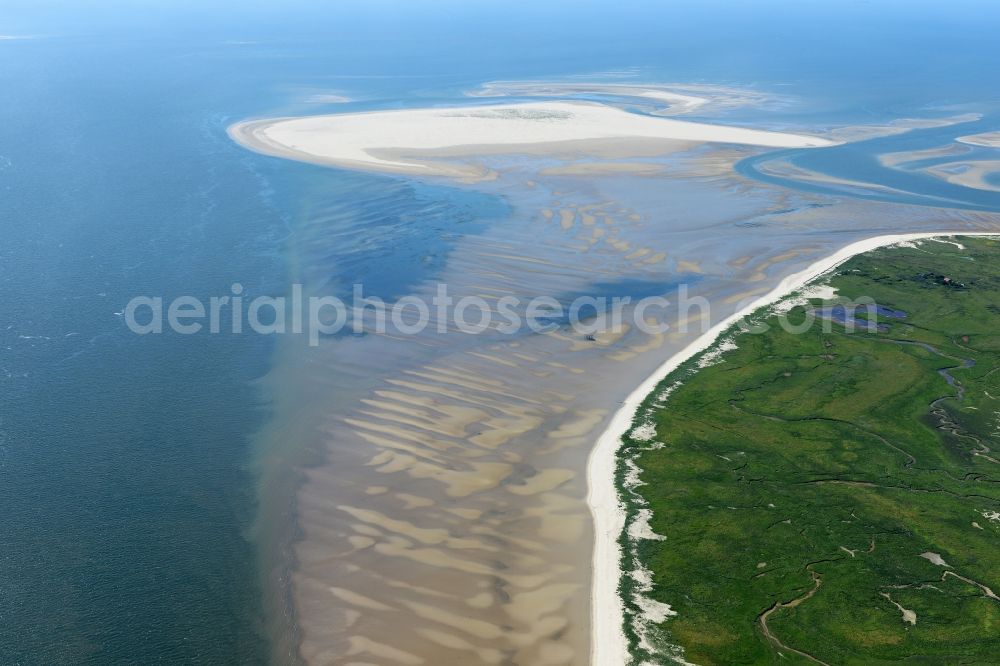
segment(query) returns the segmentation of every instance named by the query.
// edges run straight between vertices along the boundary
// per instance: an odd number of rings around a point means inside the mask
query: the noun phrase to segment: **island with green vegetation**
[[[618,478],[630,525],[621,538],[626,575],[621,583],[632,653],[637,663],[673,661],[697,664],[1000,664],[1000,241],[986,238],[958,237],[887,247],[856,256],[820,280],[848,303],[875,302],[877,307],[834,306],[802,292],[785,307],[760,312],[720,337],[714,346],[674,371],[645,402],[621,450]]]

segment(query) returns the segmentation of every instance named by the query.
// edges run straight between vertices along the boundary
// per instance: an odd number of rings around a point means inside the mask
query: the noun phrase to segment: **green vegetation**
[[[632,518],[644,506],[653,511],[649,526],[664,540],[623,538],[627,571],[641,565],[652,571],[651,599],[670,605],[677,614],[652,627],[645,639],[661,650],[681,645],[685,660],[704,666],[711,664],[1000,664],[1000,489],[1000,242],[960,237],[964,249],[938,242],[877,250],[850,260],[829,281],[842,298],[867,298],[908,314],[904,319],[880,317],[881,330],[846,331],[842,325],[818,321],[803,334],[786,333],[774,316],[763,315],[767,333],[730,332],[738,348],[723,352],[716,363],[699,370],[695,358],[667,379],[660,389],[683,382],[663,403],[649,398],[638,422],[655,424],[656,436],[644,442],[626,436],[621,458],[639,466],[642,484],[624,492]],[[638,583],[627,577],[622,587],[631,616],[641,612],[632,601]],[[638,659],[665,659],[647,653],[630,622],[633,653]],[[794,308],[787,317],[796,323],[804,320],[812,306]],[[624,485],[628,469],[623,461],[618,480]]]

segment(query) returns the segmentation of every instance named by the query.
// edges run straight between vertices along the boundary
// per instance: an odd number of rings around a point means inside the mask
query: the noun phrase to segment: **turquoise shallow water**
[[[440,271],[457,236],[476,233],[506,215],[504,202],[465,190],[281,162],[245,152],[224,135],[228,123],[248,116],[453,103],[462,91],[488,80],[571,76],[751,85],[790,96],[788,106],[741,114],[737,120],[803,127],[996,109],[1000,55],[991,45],[997,12],[979,3],[950,3],[945,10],[891,3],[819,9],[773,3],[781,12],[715,4],[694,6],[538,4],[529,9],[476,10],[459,3],[418,11],[387,2],[365,10],[298,2],[285,11],[164,3],[139,12],[115,3],[29,5],[16,1],[0,9],[0,33],[37,35],[36,39],[0,42],[0,658],[0,664],[264,663],[271,657],[273,632],[295,632],[281,602],[264,603],[262,590],[278,586],[284,570],[261,570],[260,550],[277,546],[253,540],[257,498],[253,435],[274,416],[258,380],[270,370],[274,340],[255,336],[133,336],[117,314],[134,295],[224,295],[236,281],[251,294],[284,294],[291,280],[304,279],[333,294],[357,279],[387,298]],[[846,177],[894,179],[870,164],[870,145],[804,157],[809,166]],[[956,191],[938,182],[894,180],[918,193],[953,197]],[[899,145],[932,145],[951,128],[892,138]],[[357,99],[350,104],[321,106],[307,102],[309,95],[333,92]],[[966,195],[968,205],[996,211],[995,193]],[[993,114],[975,130],[997,129]]]

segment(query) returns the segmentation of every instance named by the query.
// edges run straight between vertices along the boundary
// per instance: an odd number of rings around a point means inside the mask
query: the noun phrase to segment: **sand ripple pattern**
[[[588,663],[592,526],[585,502],[585,463],[592,444],[619,402],[656,366],[699,334],[697,330],[650,335],[632,328],[586,337],[563,328],[547,334],[465,336],[458,333],[397,337],[375,334],[329,340],[318,349],[289,349],[301,394],[289,399],[296,423],[275,437],[310,438],[318,463],[302,470],[304,481],[298,493],[291,598],[300,633],[300,654],[307,663],[324,665],[517,664],[536,666]],[[1000,228],[999,219],[983,214],[832,200],[749,183],[720,166],[746,155],[727,147],[715,152],[700,148],[670,156],[661,175],[541,175],[514,159],[488,165],[500,175],[487,187],[513,205],[510,217],[458,240],[435,275],[456,295],[479,295],[491,302],[505,295],[553,295],[561,298],[600,290],[671,296],[681,280],[713,302],[712,321],[718,321],[831,249],[871,234],[870,228],[904,224],[909,228]],[[316,260],[323,249],[306,233],[307,253]],[[434,289],[429,280],[414,287],[414,294],[429,295]]]

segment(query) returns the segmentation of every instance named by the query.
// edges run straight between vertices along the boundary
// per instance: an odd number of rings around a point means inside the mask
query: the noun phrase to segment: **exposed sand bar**
[[[958,137],[956,141],[970,145],[980,146],[985,147],[1000,148],[1000,131],[995,131],[973,135]]]
[[[931,159],[952,157],[968,153],[971,149],[965,146],[950,143],[946,145],[927,149],[887,153],[878,156],[879,163],[886,167],[905,167],[911,163]]]
[[[484,155],[524,150],[543,145],[548,153],[552,144],[571,144],[576,152],[587,153],[589,145],[609,142],[650,141],[698,143],[724,143],[779,148],[829,147],[835,142],[811,136],[684,121],[634,114],[603,104],[576,102],[542,102],[483,106],[399,110],[248,121],[229,127],[231,138],[257,152],[303,161],[384,172],[467,177],[473,175],[459,166],[442,163],[439,158]]]
[[[826,135],[835,140],[849,143],[861,141],[879,137],[884,137],[902,134],[915,130],[938,128],[969,122],[981,119],[982,115],[977,113],[966,113],[949,117],[932,119],[924,118],[905,118],[897,119],[881,125],[856,125],[837,128],[830,130]]]
[[[935,165],[926,169],[927,173],[953,184],[988,191],[1000,192],[1000,186],[991,184],[988,179],[995,174],[1000,174],[1000,160],[983,160],[979,161],[955,162]]]
[[[720,335],[744,317],[787,296],[856,255],[884,246],[927,238],[958,235],[975,236],[997,236],[996,232],[942,231],[878,236],[853,243],[814,263],[804,270],[786,277],[774,289],[718,323],[664,363],[628,396],[598,440],[587,464],[588,490],[587,499],[594,519],[595,535],[591,608],[592,625],[591,662],[594,666],[612,666],[629,663],[628,644],[623,631],[624,611],[618,588],[622,573],[620,568],[621,554],[618,539],[625,527],[626,516],[618,495],[615,479],[618,451],[622,437],[630,428],[643,401],[666,377],[683,363],[712,345]]]

